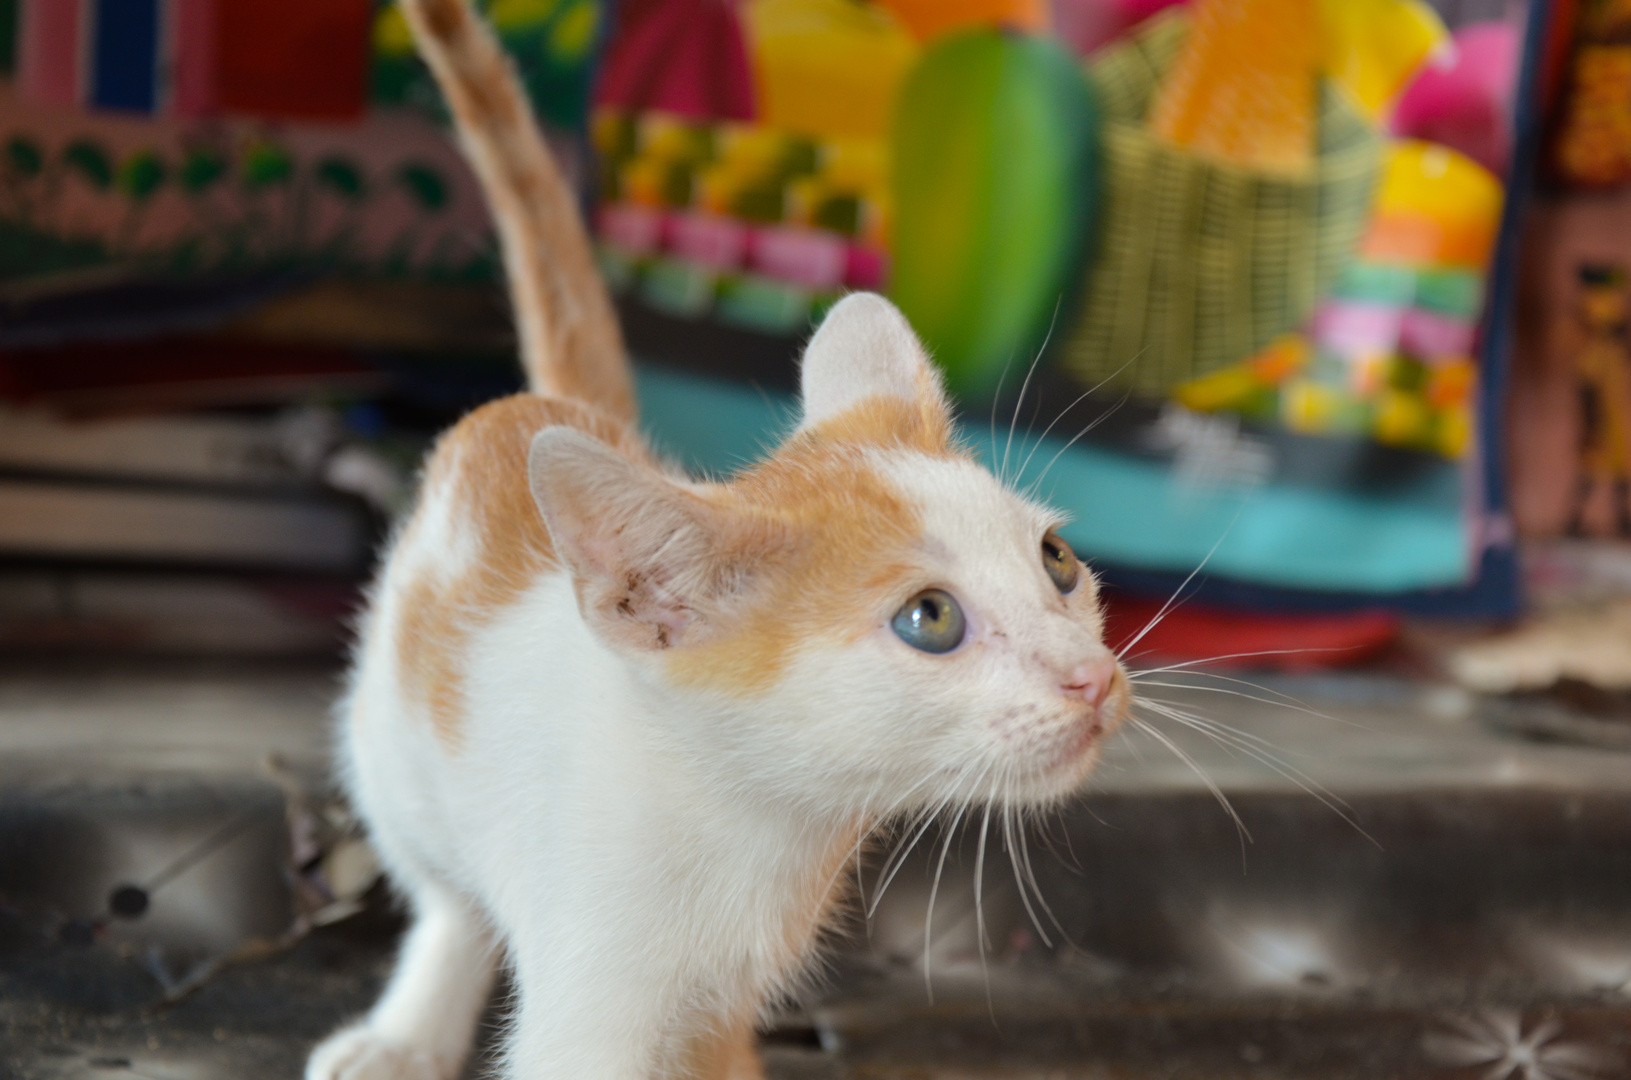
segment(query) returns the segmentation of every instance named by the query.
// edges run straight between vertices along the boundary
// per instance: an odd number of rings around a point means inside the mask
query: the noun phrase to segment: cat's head
[[[1024,803],[1052,800],[1077,788],[1130,703],[1128,678],[1103,640],[1097,581],[1058,536],[1060,515],[1006,488],[957,444],[938,375],[900,312],[878,296],[857,294],[836,305],[808,346],[802,365],[802,422],[768,460],[721,484],[695,484],[665,476],[570,428],[550,428],[536,436],[529,461],[533,489],[559,552],[572,570],[584,619],[603,641],[631,661],[632,674],[657,684],[692,730],[699,753],[740,757],[753,773],[796,795],[869,801],[876,808],[991,796]]]

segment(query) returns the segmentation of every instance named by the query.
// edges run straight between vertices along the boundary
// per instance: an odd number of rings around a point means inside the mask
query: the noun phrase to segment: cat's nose
[[[1062,690],[1067,696],[1083,698],[1094,708],[1099,707],[1108,693],[1116,673],[1116,660],[1109,655],[1095,660],[1080,663],[1071,671],[1062,684]]]

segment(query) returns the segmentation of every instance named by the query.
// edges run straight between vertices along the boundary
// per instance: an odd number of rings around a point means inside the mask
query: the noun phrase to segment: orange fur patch
[[[837,415],[794,437],[793,446],[808,440],[816,444],[869,446],[886,449],[904,449],[938,457],[968,457],[967,453],[955,440],[949,412],[932,384],[920,387],[918,400],[910,402],[897,397],[876,396],[864,399]]]
[[[677,683],[739,694],[759,693],[775,683],[800,645],[813,640],[855,640],[869,632],[881,611],[901,598],[903,580],[919,571],[921,524],[917,514],[872,467],[867,450],[900,449],[948,457],[963,453],[950,442],[950,424],[936,402],[919,405],[880,396],[792,438],[775,456],[729,482],[701,489],[702,498],[770,529],[740,531],[741,549],[714,552],[723,565],[753,567],[750,603],[721,613],[717,634],[668,654],[669,673]],[[456,744],[463,703],[464,649],[470,632],[488,622],[559,562],[528,485],[526,460],[533,434],[549,424],[570,424],[606,442],[634,461],[656,467],[643,443],[624,426],[588,406],[524,394],[487,405],[468,416],[442,438],[427,467],[422,502],[403,539],[406,545],[426,513],[448,513],[477,540],[469,565],[450,579],[428,570],[397,586],[402,607],[396,643],[406,686],[426,707],[443,741]],[[771,533],[791,539],[770,553],[755,548],[756,539]]]
[[[874,397],[790,439],[776,456],[716,490],[717,500],[736,512],[770,521],[796,540],[769,565],[761,565],[755,575],[750,609],[732,613],[724,634],[670,656],[669,672],[680,683],[740,694],[755,694],[774,684],[801,643],[818,640],[854,641],[872,630],[880,610],[901,599],[902,581],[918,571],[922,526],[917,512],[872,468],[867,449],[902,449],[939,456],[960,456],[963,452],[952,443],[950,423],[937,398],[911,403],[896,398]]]
[[[427,707],[439,736],[456,744],[463,705],[462,673],[466,638],[558,563],[550,539],[527,482],[527,457],[533,435],[546,426],[564,424],[590,433],[636,461],[650,461],[645,445],[625,427],[586,405],[522,394],[488,404],[468,415],[440,439],[427,465],[419,507],[404,531],[403,545],[410,543],[427,513],[447,513],[477,540],[470,564],[452,578],[425,572],[395,586],[402,609],[395,642],[405,685]]]

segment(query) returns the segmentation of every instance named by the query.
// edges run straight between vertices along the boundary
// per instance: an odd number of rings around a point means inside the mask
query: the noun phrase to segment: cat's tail
[[[622,420],[634,420],[636,409],[625,351],[614,308],[598,273],[573,189],[563,178],[544,141],[514,67],[489,27],[470,8],[467,0],[400,0],[402,9],[454,115],[460,142],[482,185],[498,229],[528,384],[536,393],[584,401]]]

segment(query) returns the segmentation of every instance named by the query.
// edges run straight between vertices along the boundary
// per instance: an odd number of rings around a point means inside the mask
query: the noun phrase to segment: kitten
[[[763,1007],[805,970],[818,929],[842,894],[857,844],[887,816],[955,799],[1045,804],[1076,790],[1130,701],[1128,678],[1103,643],[1096,582],[1055,532],[1057,515],[1008,491],[957,444],[938,376],[902,315],[881,297],[858,293],[837,304],[809,343],[802,365],[802,421],[771,458],[725,482],[694,482],[658,462],[639,437],[623,346],[568,187],[554,168],[504,54],[462,0],[402,0],[498,221],[532,391],[476,409],[442,438],[427,463],[417,507],[391,546],[363,628],[340,736],[344,776],[392,878],[412,902],[413,921],[394,974],[373,1011],[314,1050],[308,1080],[450,1079],[459,1073],[498,963],[511,965],[517,994],[504,1071],[515,1078],[753,1080],[761,1075],[752,1036]]]

